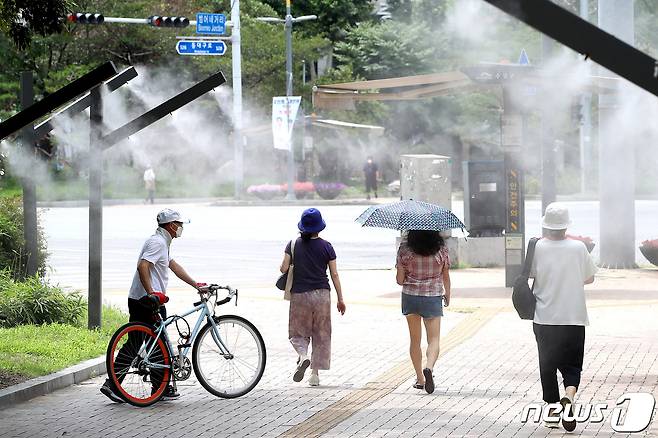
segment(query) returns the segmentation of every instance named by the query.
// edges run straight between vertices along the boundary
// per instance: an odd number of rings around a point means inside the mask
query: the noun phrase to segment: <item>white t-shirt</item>
[[[593,276],[598,270],[584,244],[580,241],[568,239],[558,240],[541,239],[537,242],[530,276],[535,278],[534,288],[533,292],[537,299],[534,319],[534,323],[549,325],[576,325],[585,326],[589,324],[584,291],[584,281]]]
[[[168,275],[170,258],[169,257],[169,246],[171,241],[171,237],[165,229],[158,228],[155,234],[150,237],[144,244],[138,259],[138,264],[141,260],[145,260],[153,264],[150,270],[151,285],[154,291],[166,293],[168,282]],[[143,286],[139,278],[139,273],[136,269],[129,293],[129,298],[135,299],[139,299],[146,295],[146,291]]]

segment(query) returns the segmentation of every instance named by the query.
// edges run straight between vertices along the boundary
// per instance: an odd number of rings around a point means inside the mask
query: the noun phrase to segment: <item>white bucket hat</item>
[[[568,209],[564,203],[555,202],[548,205],[542,218],[542,227],[551,230],[562,230],[567,228],[571,223]]]
[[[177,210],[166,208],[162,210],[157,214],[157,221],[159,225],[165,224],[173,222],[189,223],[189,220],[185,220]]]

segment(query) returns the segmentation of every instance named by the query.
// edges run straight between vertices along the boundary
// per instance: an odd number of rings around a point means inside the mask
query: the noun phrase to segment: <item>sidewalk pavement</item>
[[[267,346],[267,367],[262,380],[252,392],[238,399],[226,400],[209,395],[193,378],[179,383],[180,399],[144,408],[113,404],[99,392],[102,376],[0,411],[0,437],[33,436],[98,436],[115,437],[172,434],[179,436],[327,436],[332,437],[393,436],[502,436],[562,436],[563,430],[548,430],[540,424],[520,422],[522,407],[541,400],[536,348],[530,322],[519,320],[511,307],[508,289],[485,287],[497,283],[503,271],[473,269],[452,271],[453,299],[442,321],[442,354],[434,370],[437,388],[433,396],[411,388],[415,377],[407,354],[408,338],[406,324],[399,310],[399,294],[392,271],[353,271],[341,273],[348,307],[344,317],[333,311],[333,345],[331,370],[320,372],[321,386],[315,388],[291,380],[296,358],[287,340],[287,303],[280,299],[282,293],[264,285],[242,289],[238,307],[222,306],[221,313],[237,313],[252,321],[260,329]],[[607,417],[602,423],[584,422],[575,431],[580,436],[617,436],[610,426],[610,413],[618,397],[627,392],[648,392],[658,395],[658,293],[654,286],[658,270],[636,270],[628,271],[603,271],[588,291],[591,325],[588,329],[580,403],[608,403]],[[189,307],[195,294],[184,290],[171,292],[170,312]],[[655,418],[649,428],[636,436],[658,436],[658,422]],[[126,300],[117,293],[111,295],[112,301]]]

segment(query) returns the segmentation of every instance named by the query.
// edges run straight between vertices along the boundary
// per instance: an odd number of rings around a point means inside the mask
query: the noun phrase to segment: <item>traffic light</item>
[[[185,17],[179,17],[159,16],[155,15],[148,18],[149,24],[156,27],[173,27],[180,28],[189,26],[189,19]]]
[[[104,17],[102,14],[80,13],[72,13],[67,16],[67,20],[72,23],[83,24],[102,24],[104,21]]]

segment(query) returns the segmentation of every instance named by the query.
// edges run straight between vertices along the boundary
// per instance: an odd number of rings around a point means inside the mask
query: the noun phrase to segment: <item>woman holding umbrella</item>
[[[424,389],[431,394],[434,390],[434,383],[432,371],[439,354],[440,322],[443,315],[443,304],[448,307],[450,300],[450,277],[449,272],[450,262],[447,248],[439,231],[457,228],[464,228],[464,224],[449,210],[439,206],[421,201],[407,200],[390,204],[371,206],[355,220],[363,226],[389,228],[408,232],[398,250],[396,266],[397,270],[396,279],[398,284],[402,285],[402,312],[405,316],[408,324],[410,339],[410,354],[417,378],[414,388]],[[421,346],[422,324],[426,328],[428,346],[426,352],[426,360],[424,368]]]
[[[406,238],[399,247],[396,266],[397,270],[396,279],[398,284],[402,286],[401,302],[402,312],[407,321],[410,338],[409,354],[417,376],[416,389],[425,389],[429,395],[434,392],[433,368],[439,354],[440,325],[443,314],[443,301],[448,307],[450,300],[450,279],[449,270],[450,262],[447,248],[439,232],[426,230],[410,230]],[[426,365],[422,367],[422,356],[421,343],[422,333],[421,320],[425,327],[428,345],[425,353]]]

